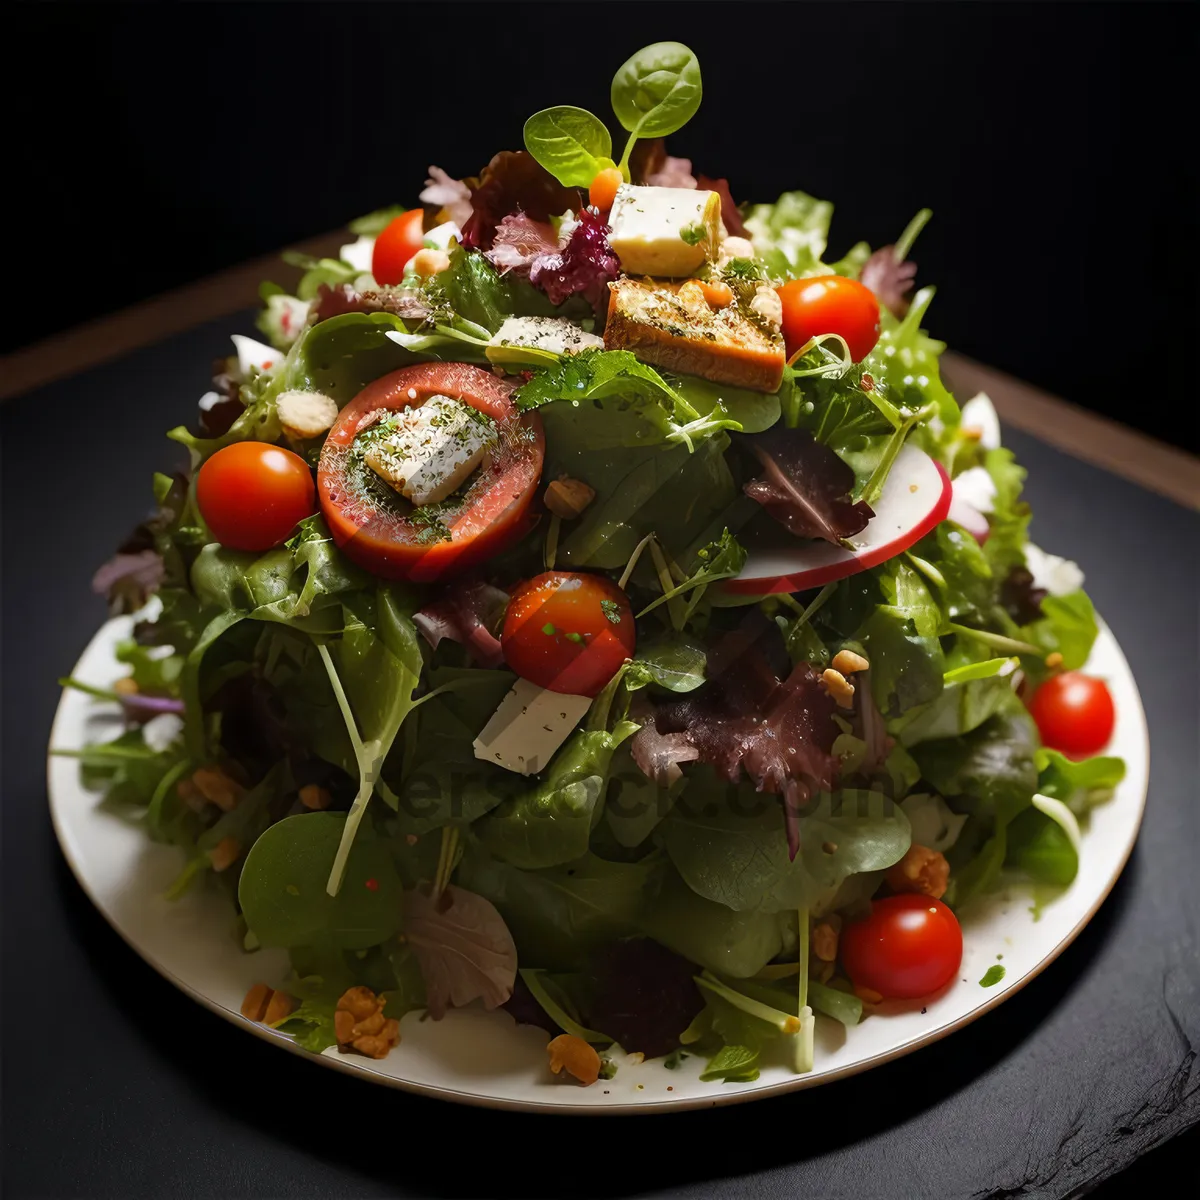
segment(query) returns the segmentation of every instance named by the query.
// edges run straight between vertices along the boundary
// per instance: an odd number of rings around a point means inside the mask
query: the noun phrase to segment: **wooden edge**
[[[1001,422],[1033,435],[1048,444],[1194,510],[1200,510],[1200,458],[1057,397],[1049,395],[1016,378],[949,350],[942,357],[943,372],[961,401],[982,390],[993,400]]]
[[[286,287],[293,287],[299,271],[282,263],[278,251],[78,326],[0,358],[0,401],[83,371],[203,323],[255,305],[261,280],[270,277]],[[994,402],[1001,420],[1054,446],[1187,507],[1200,511],[1200,461],[1195,456],[1041,391],[1017,379],[958,354],[948,351],[942,359],[946,374],[961,398],[985,390]],[[338,230],[300,243],[294,249],[316,257],[333,256],[350,235]]]
[[[299,278],[301,269],[284,264],[277,251],[151,298],[117,312],[68,329],[0,358],[0,400],[4,400],[91,368],[204,323],[257,304],[259,283],[271,278],[290,290]],[[336,256],[338,248],[353,237],[341,230],[304,241],[291,249],[316,257]]]

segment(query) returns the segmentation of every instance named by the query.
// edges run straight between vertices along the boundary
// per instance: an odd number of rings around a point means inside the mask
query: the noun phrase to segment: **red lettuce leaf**
[[[874,252],[864,265],[859,280],[898,318],[903,318],[909,307],[909,294],[913,287],[918,266],[914,262],[896,260],[893,246],[889,245]]]
[[[559,249],[557,233],[549,223],[534,220],[522,212],[506,215],[495,229],[492,248],[483,252],[484,256],[502,275],[514,270],[520,277],[528,277],[530,268],[539,257],[557,254]]]
[[[594,981],[593,997],[585,1014],[588,1025],[614,1038],[627,1053],[641,1052],[648,1058],[666,1055],[679,1046],[679,1038],[705,1004],[693,979],[699,968],[651,939],[637,938],[609,945],[597,953],[590,968]]]
[[[441,597],[414,614],[413,623],[434,650],[444,638],[463,644],[477,665],[487,668],[497,667],[503,660],[500,642],[492,631],[498,627],[508,601],[508,594],[501,589],[482,582],[467,582],[457,581],[449,586]]]
[[[607,285],[618,277],[619,263],[608,241],[608,226],[597,214],[585,208],[561,252],[539,256],[530,268],[530,282],[546,294],[553,305],[561,305],[574,295],[581,295],[599,310],[607,301]]]
[[[693,693],[657,704],[631,742],[632,757],[645,774],[663,787],[678,775],[680,761],[699,761],[710,765],[718,777],[735,784],[747,776],[759,791],[782,795],[791,855],[798,849],[797,813],[814,790],[832,791],[837,777],[837,762],[831,750],[840,730],[834,719],[837,707],[808,663],[779,671],[772,659],[778,659],[782,643],[777,629],[758,614],[750,615],[710,651],[707,682]]]
[[[1020,625],[1026,625],[1040,619],[1043,615],[1042,603],[1048,594],[1046,589],[1035,586],[1033,574],[1024,566],[1015,566],[1006,577],[1000,587],[1000,601],[1007,612]]]
[[[801,429],[776,428],[746,439],[763,468],[763,475],[744,484],[745,493],[764,507],[771,516],[796,536],[822,539],[835,544],[861,531],[875,514],[865,501],[852,502],[849,494],[855,482],[854,472],[834,451]]]
[[[493,157],[477,181],[470,180],[472,215],[462,228],[462,243],[469,249],[491,249],[496,229],[505,216],[521,211],[534,220],[544,222],[552,216],[580,208],[580,192],[561,184],[526,151],[502,151]]]

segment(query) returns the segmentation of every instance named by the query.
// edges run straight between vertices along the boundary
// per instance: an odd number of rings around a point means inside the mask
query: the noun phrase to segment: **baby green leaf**
[[[574,106],[558,106],[537,112],[526,121],[523,133],[526,148],[541,166],[566,186],[587,187],[601,169],[612,166],[610,134],[602,122],[590,112]]]
[[[643,48],[633,55],[615,74],[611,89],[611,102],[619,121],[635,137],[648,138],[663,137],[678,131],[696,112],[702,99],[702,81],[697,57],[687,46],[676,42],[660,42]]]

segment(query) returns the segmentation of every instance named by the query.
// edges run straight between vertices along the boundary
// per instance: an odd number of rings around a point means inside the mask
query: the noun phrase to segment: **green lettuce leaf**
[[[1099,756],[1080,761],[1072,761],[1058,751],[1042,747],[1035,752],[1035,762],[1039,773],[1037,791],[1043,794],[1063,801],[1077,817],[1085,816],[1094,807],[1111,799],[1116,787],[1125,778],[1126,766],[1121,758],[1109,756]]]

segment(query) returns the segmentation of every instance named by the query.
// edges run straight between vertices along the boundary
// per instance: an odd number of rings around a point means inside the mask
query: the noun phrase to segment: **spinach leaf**
[[[386,845],[364,829],[350,851],[340,892],[334,897],[325,890],[330,868],[345,832],[346,814],[317,811],[289,817],[267,828],[250,849],[240,878],[238,899],[248,925],[263,945],[291,947],[322,944],[355,951],[377,945],[399,930],[402,916],[402,887]]]
[[[994,602],[996,584],[986,554],[975,538],[949,520],[942,522],[912,549],[912,561],[934,584],[938,591],[947,617],[954,622],[968,616],[977,618],[982,614],[989,612]]]
[[[676,871],[670,870],[662,877],[658,890],[641,915],[640,923],[645,933],[687,959],[722,975],[743,978],[754,974],[784,950],[784,921],[778,914],[761,911],[735,911],[692,890]]]
[[[541,165],[563,184],[568,186],[587,187],[601,170],[613,166],[611,137],[603,123],[589,111],[572,106],[560,106],[538,111],[526,121],[523,132],[525,147]]]
[[[679,130],[698,110],[702,97],[702,81],[697,57],[688,47],[676,42],[659,42],[639,50],[617,70],[611,86],[611,101],[614,112],[621,124],[631,135],[620,164],[626,175],[633,146],[637,139],[664,137]]]
[[[920,742],[963,735],[972,731],[1009,703],[1013,694],[1012,681],[1017,659],[997,658],[951,670],[945,674],[943,691],[930,703],[911,709],[889,726],[889,731],[903,746],[910,747]]]
[[[1021,628],[1018,636],[1036,645],[1048,654],[1056,651],[1062,654],[1062,666],[1069,670],[1079,669],[1086,664],[1098,632],[1098,625],[1093,603],[1084,591],[1078,590],[1062,596],[1047,595],[1041,602],[1042,618]]]
[[[709,782],[711,775],[691,780],[684,802],[678,803],[663,825],[666,849],[679,874],[697,894],[734,910],[792,911],[830,897],[848,875],[884,869],[903,857],[910,844],[909,824],[903,812],[881,793],[854,789],[820,795],[803,808],[799,818],[800,852],[789,862],[781,799],[755,792],[750,786],[724,787]]]
[[[489,899],[500,912],[521,949],[522,961],[529,967],[551,970],[569,970],[583,966],[596,948],[637,932],[636,920],[646,903],[648,883],[658,864],[650,857],[637,862],[611,862],[589,853],[571,863],[540,870],[523,870],[488,856],[480,847],[469,847],[455,876],[463,886]]]
[[[472,832],[488,853],[520,869],[536,870],[569,862],[586,853],[592,828],[600,815],[597,807],[604,793],[613,752],[638,726],[628,721],[618,723],[614,730],[577,730],[552,760],[543,780],[530,790],[505,801],[474,825]]]

